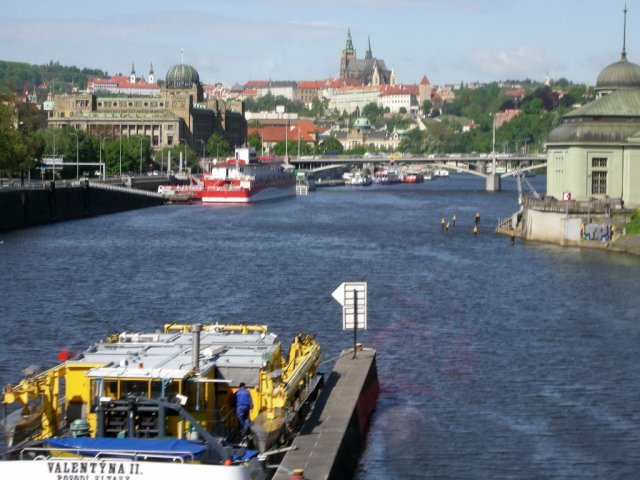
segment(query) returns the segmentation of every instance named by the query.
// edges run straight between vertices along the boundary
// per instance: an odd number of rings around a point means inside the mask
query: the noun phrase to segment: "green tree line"
[[[99,69],[80,68],[73,66],[64,66],[57,62],[50,61],[47,65],[33,65],[25,63],[4,61],[0,61],[0,93],[13,93],[22,95],[25,83],[32,93],[34,86],[39,86],[44,83],[48,84],[49,88],[56,92],[69,92],[74,87],[85,90],[89,79],[96,77],[107,77],[107,73]]]

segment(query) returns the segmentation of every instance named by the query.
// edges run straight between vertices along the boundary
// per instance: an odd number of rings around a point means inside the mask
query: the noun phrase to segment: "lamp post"
[[[179,139],[179,145],[182,141],[184,144],[184,150],[183,148],[184,154],[183,158],[180,163],[180,167],[179,171],[182,172],[183,170],[183,166],[187,165],[186,164],[187,159],[186,150],[187,144],[186,139],[182,138]]]
[[[141,135],[139,139],[140,141],[140,176],[142,176],[143,157],[142,156],[142,144],[143,138]]]
[[[198,141],[202,144],[202,159],[200,163],[200,167],[203,168],[204,168],[204,158],[206,157],[205,146],[205,142],[201,137]]]
[[[71,132],[71,135],[75,136],[76,140],[76,180],[80,179],[79,178],[79,137],[77,133]]]
[[[122,177],[122,128],[123,127],[119,126],[119,175],[121,179]]]
[[[92,134],[95,136],[99,139],[99,161],[101,173],[102,180],[105,180],[106,170],[104,163],[103,165],[102,156],[102,152],[104,145],[104,141],[108,138],[112,138],[109,136],[101,136],[98,134]]]
[[[56,154],[56,138],[57,134],[54,132],[52,132],[53,138],[53,156],[52,161],[53,159],[52,168],[52,181],[55,181],[55,174]]]

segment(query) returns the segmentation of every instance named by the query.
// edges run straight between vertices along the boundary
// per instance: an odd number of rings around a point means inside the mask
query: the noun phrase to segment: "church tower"
[[[133,62],[132,64],[132,68],[129,79],[131,84],[135,84],[136,83],[136,79],[135,66]]]
[[[150,70],[149,72],[148,83],[150,84],[154,84],[155,82],[154,72],[153,68],[153,64],[151,62],[150,66]]]
[[[348,78],[348,65],[351,60],[355,60],[356,56],[356,52],[353,46],[351,34],[349,28],[345,47],[342,52],[341,60],[340,65],[340,78]]]
[[[371,48],[370,37],[368,37],[368,49],[365,55],[365,60],[369,60],[373,59],[372,51]]]

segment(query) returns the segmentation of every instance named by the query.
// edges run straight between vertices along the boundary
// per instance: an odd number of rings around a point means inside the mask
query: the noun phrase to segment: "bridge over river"
[[[302,170],[306,170],[312,173],[336,169],[348,169],[360,166],[393,164],[398,166],[411,165],[424,165],[436,168],[442,168],[467,173],[485,178],[487,191],[499,191],[501,187],[501,178],[512,176],[523,175],[531,171],[546,168],[547,164],[547,154],[534,155],[520,154],[510,155],[464,154],[416,156],[397,156],[393,154],[386,156],[371,156],[367,157],[343,156],[304,156],[297,158],[290,158],[288,162]]]

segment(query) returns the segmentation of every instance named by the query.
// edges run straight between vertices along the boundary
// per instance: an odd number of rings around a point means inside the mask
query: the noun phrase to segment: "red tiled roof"
[[[389,85],[384,87],[382,90],[381,96],[402,95],[419,95],[419,89],[418,85]]]
[[[525,90],[521,88],[522,89],[514,89],[508,90],[504,93],[506,96],[513,97],[523,97],[525,94]]]
[[[431,84],[427,76],[428,75],[424,75],[420,83],[420,85],[429,85]]]
[[[271,83],[269,81],[253,80],[249,80],[245,85],[245,89],[253,89],[258,87],[267,86]]]
[[[306,142],[314,142],[315,140],[314,134],[315,134],[317,130],[313,122],[305,121],[301,121],[296,124],[291,124],[287,130],[285,126],[275,126],[253,127],[248,127],[248,134],[257,133],[260,135],[263,141],[271,143],[283,141],[286,139],[293,141],[298,139],[298,135],[300,135],[300,140]]]

